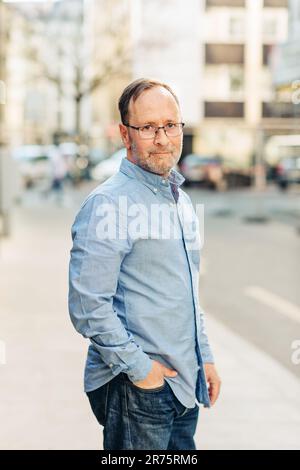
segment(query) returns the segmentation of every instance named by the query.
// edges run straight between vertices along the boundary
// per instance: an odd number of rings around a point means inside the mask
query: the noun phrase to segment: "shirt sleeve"
[[[205,314],[199,305],[200,326],[200,344],[201,356],[203,360],[204,363],[214,363],[214,357],[211,349],[206,331],[205,324]]]
[[[214,363],[214,357],[210,346],[209,341],[206,330],[205,323],[205,313],[198,302],[198,310],[200,326],[199,337],[201,356],[204,363]],[[180,194],[183,194],[186,199],[188,203],[193,209],[194,216],[196,219],[197,215],[195,211],[191,200],[188,194],[182,191]],[[200,270],[200,264],[198,268]],[[200,246],[199,249],[200,252]]]
[[[148,356],[135,341],[131,333],[127,331],[113,307],[113,298],[116,293],[121,265],[124,258],[132,249],[132,243],[129,238],[124,223],[125,218],[120,217],[117,205],[106,196],[98,194],[89,198],[81,208],[72,227],[72,238],[73,242],[69,267],[69,312],[71,320],[75,328],[83,337],[88,338],[99,353],[102,359],[111,369],[113,375],[117,375],[121,372],[125,372],[132,382],[143,380],[151,370],[152,362]],[[103,218],[106,213],[106,226]]]

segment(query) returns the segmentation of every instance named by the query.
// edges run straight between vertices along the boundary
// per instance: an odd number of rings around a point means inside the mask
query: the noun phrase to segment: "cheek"
[[[174,146],[176,149],[176,151],[181,151],[183,143],[183,140],[180,138],[178,141],[174,142]]]
[[[144,143],[142,142],[140,143],[139,148],[140,153],[144,155],[145,156],[149,155],[150,152],[151,154],[152,148],[150,144],[145,141]]]

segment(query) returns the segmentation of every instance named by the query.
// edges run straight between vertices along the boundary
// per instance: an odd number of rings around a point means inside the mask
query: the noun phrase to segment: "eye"
[[[172,123],[168,123],[166,127],[169,129],[171,129],[177,126],[175,125],[177,124]]]
[[[146,125],[142,127],[141,126],[141,131],[149,131],[153,129],[154,128],[150,125]]]

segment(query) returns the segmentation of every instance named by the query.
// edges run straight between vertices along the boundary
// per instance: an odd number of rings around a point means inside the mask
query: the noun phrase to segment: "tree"
[[[62,103],[64,98],[71,98],[74,104],[75,114],[74,131],[79,141],[82,136],[81,123],[82,103],[85,98],[91,95],[99,88],[107,84],[110,80],[127,72],[129,68],[131,52],[128,42],[128,0],[97,0],[97,9],[101,3],[102,14],[98,22],[98,31],[94,33],[97,40],[96,48],[90,45],[87,32],[89,12],[86,11],[83,0],[69,0],[56,3],[50,11],[40,13],[35,22],[30,21],[31,37],[42,35],[42,42],[28,44],[27,51],[27,56],[29,60],[38,64],[37,70],[32,75],[31,80],[45,80],[55,86],[57,94],[57,114],[56,121],[57,132],[62,132]]]

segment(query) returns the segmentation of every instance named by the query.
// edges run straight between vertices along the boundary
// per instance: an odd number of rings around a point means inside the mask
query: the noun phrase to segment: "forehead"
[[[130,117],[149,122],[160,120],[177,119],[180,117],[180,109],[173,95],[165,88],[158,86],[145,91],[134,101],[131,99],[129,106],[129,113]]]

